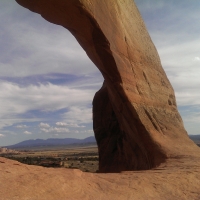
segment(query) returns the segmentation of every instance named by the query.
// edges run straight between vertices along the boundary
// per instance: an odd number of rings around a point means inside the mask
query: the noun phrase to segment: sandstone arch
[[[100,172],[118,172],[124,170],[139,170],[150,169],[157,166],[169,158],[190,156],[194,156],[195,152],[199,151],[196,146],[188,137],[177,109],[175,97],[173,89],[163,69],[157,52],[152,42],[137,8],[133,0],[25,0],[15,0],[20,4],[34,12],[41,14],[45,19],[53,23],[61,25],[66,28],[72,33],[102,74],[105,80],[103,86],[96,94],[93,101],[93,110],[94,130],[99,149],[100,163],[99,168]]]

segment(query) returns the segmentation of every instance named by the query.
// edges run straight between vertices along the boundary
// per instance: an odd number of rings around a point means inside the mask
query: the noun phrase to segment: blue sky
[[[0,116],[0,146],[13,144],[23,140],[40,138],[44,139],[51,138],[64,138],[68,137],[83,138],[93,135],[92,126],[92,100],[95,93],[101,86],[103,81],[102,76],[70,33],[62,27],[50,23],[46,21],[37,14],[31,12],[21,7],[14,1],[1,0],[0,5],[0,70],[0,103],[1,107]],[[164,69],[175,90],[179,111],[183,119],[185,127],[189,134],[200,134],[200,77],[200,14],[199,10],[200,6],[200,2],[184,0],[180,1],[171,0],[167,1],[161,0],[135,0],[144,20],[153,41],[159,53],[162,63]]]

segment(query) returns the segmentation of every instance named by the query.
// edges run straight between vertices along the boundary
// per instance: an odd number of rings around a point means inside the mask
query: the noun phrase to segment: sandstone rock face
[[[100,164],[99,168],[100,172],[117,172],[125,170],[140,170],[149,169],[157,166],[169,158],[189,156],[197,155],[199,151],[196,146],[188,137],[177,109],[175,97],[173,89],[163,69],[157,52],[146,29],[143,21],[133,0],[24,0],[15,0],[20,4],[34,12],[41,14],[44,18],[50,22],[61,25],[66,28],[72,33],[102,74],[105,80],[103,86],[96,94],[93,101],[93,110],[94,130],[99,150]]]
[[[3,200],[126,200],[130,199],[143,200],[200,200],[200,160],[191,159],[187,160],[187,159],[182,160],[180,166],[180,160],[173,161],[173,165],[171,168],[170,163],[164,163],[168,165],[155,170],[103,174],[105,173],[85,173],[75,169],[61,169],[47,168],[36,166],[27,165],[0,157],[0,199]]]

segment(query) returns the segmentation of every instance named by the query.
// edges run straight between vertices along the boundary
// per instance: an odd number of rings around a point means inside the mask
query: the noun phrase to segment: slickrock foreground
[[[192,160],[187,158],[180,160],[173,159],[172,166],[170,158],[164,165],[157,169],[144,171],[103,174],[84,173],[78,170],[62,169],[45,168],[37,166],[24,165],[15,161],[7,160],[4,158],[0,158],[0,199],[3,200],[200,200],[200,162],[197,160]]]
[[[66,28],[72,33],[102,74],[105,80],[103,86],[96,94],[93,101],[93,116],[95,136],[98,144],[100,163],[99,168],[100,172],[118,172],[126,170],[143,170],[152,168],[158,166],[169,158],[198,155],[199,148],[188,138],[187,133],[184,128],[182,120],[177,110],[175,97],[173,89],[163,69],[157,52],[152,42],[137,8],[133,0],[15,0],[20,4],[34,12],[41,14],[45,19],[53,23],[61,25]]]

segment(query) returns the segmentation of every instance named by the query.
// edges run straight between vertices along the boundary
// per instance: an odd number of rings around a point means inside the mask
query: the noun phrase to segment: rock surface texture
[[[20,4],[34,12],[41,14],[41,16],[50,22],[61,25],[67,29],[72,33],[102,74],[105,80],[103,86],[96,94],[93,101],[93,115],[95,136],[98,144],[100,161],[99,172],[118,172],[126,170],[144,170],[156,167],[168,159],[177,157],[181,158],[195,155],[198,157],[199,151],[198,147],[189,139],[187,133],[184,128],[182,120],[177,110],[175,97],[173,89],[163,69],[156,49],[152,42],[137,8],[133,0],[15,0]]]
[[[171,166],[169,158],[163,167],[153,170],[141,171],[133,172],[113,173],[106,174],[102,173],[85,173],[78,170],[66,169],[42,168],[44,167],[26,165],[0,157],[0,199],[3,200],[200,200],[200,164],[199,160],[185,159],[181,161],[177,159],[173,159]]]

